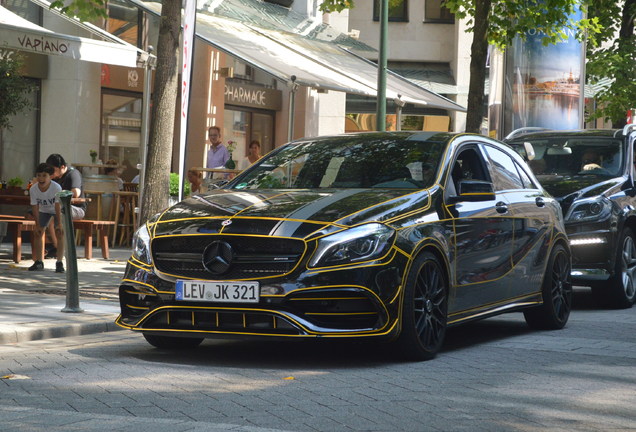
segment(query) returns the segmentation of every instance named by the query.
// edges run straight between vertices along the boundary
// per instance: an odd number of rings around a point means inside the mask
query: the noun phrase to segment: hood
[[[426,190],[396,189],[332,189],[310,190],[231,190],[219,189],[203,195],[198,195],[187,199],[170,208],[159,217],[153,236],[162,235],[220,233],[227,234],[246,234],[305,238],[318,231],[332,227],[350,226],[371,221],[385,221],[428,205],[430,193]]]
[[[557,199],[561,199],[576,192],[576,198],[589,197],[606,194],[610,192],[611,190],[621,186],[624,183],[625,179],[621,177],[607,180],[607,177],[602,177],[590,175],[583,176],[573,176],[569,177],[557,176],[537,176],[537,177],[544,189]]]

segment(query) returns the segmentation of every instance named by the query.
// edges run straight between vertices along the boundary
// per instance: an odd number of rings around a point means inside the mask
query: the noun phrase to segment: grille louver
[[[152,245],[153,258],[155,265],[160,272],[182,277],[219,280],[219,276],[211,273],[203,266],[202,258],[205,248],[214,241],[220,240],[229,243],[234,251],[233,262],[228,272],[222,275],[223,279],[246,279],[283,274],[292,270],[302,256],[306,245],[300,240],[262,237],[205,235],[199,236],[166,237],[153,240]]]

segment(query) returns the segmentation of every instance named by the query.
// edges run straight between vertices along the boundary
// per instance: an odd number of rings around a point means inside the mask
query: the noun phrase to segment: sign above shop
[[[233,105],[243,106],[278,111],[282,108],[282,92],[278,90],[240,83],[226,82],[225,87],[225,103]]]
[[[144,77],[143,69],[139,68],[131,68],[119,66],[113,66],[103,64],[101,72],[101,86],[108,88],[141,92],[143,91]]]

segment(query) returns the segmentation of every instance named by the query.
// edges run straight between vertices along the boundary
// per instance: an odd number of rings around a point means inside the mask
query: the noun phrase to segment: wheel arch
[[[442,265],[448,285],[447,290],[449,290],[452,284],[453,276],[451,272],[451,267],[448,255],[444,251],[444,247],[433,239],[429,239],[429,240],[418,245],[412,254],[407,268],[404,275],[404,282],[405,284],[414,261],[424,252],[430,252],[437,258]]]

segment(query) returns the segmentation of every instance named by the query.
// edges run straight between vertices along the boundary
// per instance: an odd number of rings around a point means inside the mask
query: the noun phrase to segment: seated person
[[[581,171],[588,171],[597,169],[601,169],[600,160],[599,155],[595,152],[590,150],[586,150],[582,156]]]

